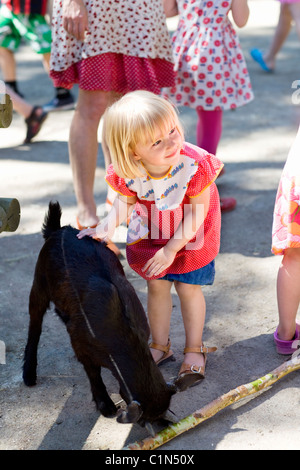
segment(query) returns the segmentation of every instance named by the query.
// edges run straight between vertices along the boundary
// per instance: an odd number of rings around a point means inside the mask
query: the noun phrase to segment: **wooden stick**
[[[7,225],[7,217],[6,213],[2,207],[0,205],[0,233],[5,230],[5,229]]]
[[[9,127],[12,121],[13,113],[13,105],[9,95],[0,93],[0,128],[5,128]]]
[[[10,232],[14,232],[18,227],[20,219],[20,205],[17,199],[11,198],[0,198],[0,233],[4,231]]]
[[[265,376],[245,385],[240,386],[223,395],[201,409],[184,418],[177,423],[170,425],[166,428],[158,432],[155,437],[148,437],[141,441],[130,444],[122,450],[152,450],[162,445],[181,434],[193,428],[213,416],[221,410],[245,397],[249,396],[269,387],[288,374],[299,369],[300,369],[300,355],[297,356],[286,362]]]

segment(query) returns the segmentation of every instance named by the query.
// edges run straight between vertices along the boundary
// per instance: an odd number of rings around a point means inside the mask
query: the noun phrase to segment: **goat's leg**
[[[30,318],[27,343],[24,354],[23,375],[24,383],[28,386],[32,386],[36,384],[37,353],[39,339],[41,334],[43,317],[49,305],[49,299],[42,288],[35,283],[34,284],[31,290],[29,302],[29,312]]]
[[[101,376],[101,368],[93,363],[89,360],[80,358],[80,363],[81,361],[87,374],[90,382],[93,399],[95,401],[97,409],[106,417],[111,417],[116,415],[117,408],[111,399],[108,394],[104,383]]]

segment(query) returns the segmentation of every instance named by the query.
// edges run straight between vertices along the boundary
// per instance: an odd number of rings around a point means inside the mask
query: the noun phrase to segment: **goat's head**
[[[143,410],[141,405],[137,400],[132,400],[127,406],[125,410],[120,411],[116,420],[120,423],[137,423],[142,426],[145,426],[149,433],[154,437],[155,433],[152,427],[151,422],[144,419],[143,416]],[[155,420],[163,420],[174,423],[178,422],[176,415],[170,410],[168,409],[160,415],[155,417]],[[170,395],[176,393],[176,387],[172,384],[166,384],[169,391]]]

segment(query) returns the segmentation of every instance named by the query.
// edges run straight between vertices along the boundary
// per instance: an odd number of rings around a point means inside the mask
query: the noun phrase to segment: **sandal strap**
[[[198,366],[195,364],[188,364],[185,362],[184,361],[181,365],[178,375],[178,377],[184,374],[200,374],[204,376],[205,372],[205,365],[203,366]]]
[[[28,124],[30,124],[32,120],[36,118],[36,113],[37,109],[42,108],[39,106],[34,106],[32,110],[30,115],[25,119],[25,123]]]
[[[183,363],[181,366],[179,373],[179,375],[189,373],[195,373],[204,375],[205,371],[205,366],[198,366],[195,364],[190,365],[192,364]]]
[[[165,353],[168,353],[170,349],[171,345],[171,343],[169,339],[168,342],[166,346],[161,345],[153,342],[149,345],[150,348],[158,350]]]
[[[184,354],[189,353],[206,353],[215,352],[217,349],[217,347],[206,347],[203,345],[199,346],[201,347],[188,347],[184,348]]]

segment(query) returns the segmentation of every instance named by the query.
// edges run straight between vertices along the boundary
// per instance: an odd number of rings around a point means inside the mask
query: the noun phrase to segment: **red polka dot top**
[[[171,266],[157,276],[150,279],[163,277],[166,273],[178,274],[193,271],[209,264],[219,253],[221,220],[219,195],[215,181],[223,166],[222,162],[213,155],[191,144],[185,143],[178,162],[176,166],[172,166],[162,178],[153,178],[144,170],[144,177],[132,179],[118,177],[111,164],[107,170],[106,180],[113,189],[124,196],[130,197],[135,196],[137,200],[129,222],[126,251],[128,262],[132,269],[145,279],[150,280],[141,270],[147,262],[173,236],[184,217],[185,205],[189,203],[190,198],[199,196],[206,188],[210,187],[210,200],[208,213],[202,225],[193,239],[188,242],[177,254]]]

